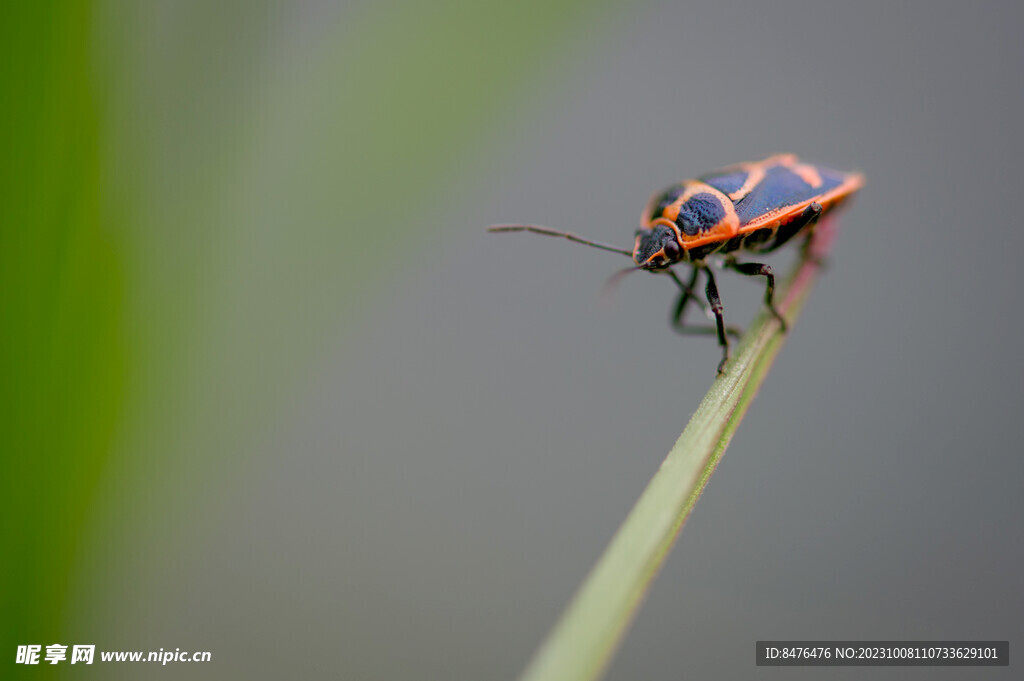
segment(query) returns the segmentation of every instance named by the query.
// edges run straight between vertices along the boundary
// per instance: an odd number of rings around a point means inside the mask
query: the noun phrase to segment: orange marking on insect
[[[660,217],[674,223],[678,216],[682,206],[689,197],[692,196],[691,189],[692,185],[699,184],[692,180],[687,180],[680,183],[684,188],[684,192],[677,197],[672,203],[666,206],[661,212]],[[646,220],[657,219],[656,217],[648,215]]]
[[[799,177],[811,187],[816,189],[820,187],[823,183],[821,176],[817,168],[812,165],[799,163],[791,167],[792,172]]]
[[[747,172],[748,176],[741,187],[727,195],[732,201],[737,202],[744,198],[759,184],[763,181],[769,168],[775,166],[791,167],[799,162],[798,158],[793,154],[779,154],[759,161],[745,162],[733,165],[718,171],[718,175],[733,171]]]
[[[859,174],[852,174],[840,185],[825,194],[808,199],[802,202],[771,211],[743,225],[739,230],[739,234],[747,234],[762,228],[775,228],[799,215],[812,203],[816,202],[821,205],[824,211],[837,204],[848,197],[863,186],[863,176]]]
[[[745,197],[756,186],[763,181],[766,172],[764,166],[759,164],[751,164],[751,166],[747,171],[747,177],[742,186],[738,189],[730,193],[728,196],[733,202],[738,201]]]
[[[758,163],[764,166],[777,165],[790,168],[800,162],[795,154],[785,153],[769,157]]]
[[[651,221],[650,225],[650,229],[653,229],[657,226],[664,226],[672,229],[676,236],[676,240],[680,242],[684,238],[677,224],[672,220],[663,217],[659,217]]]
[[[709,194],[716,197],[724,210],[725,214],[722,219],[710,229],[693,236],[683,234],[677,230],[680,237],[680,245],[686,250],[709,243],[723,241],[739,234],[739,220],[733,203],[727,195],[711,186],[699,181],[686,182],[686,189],[680,198],[680,206],[697,194]]]

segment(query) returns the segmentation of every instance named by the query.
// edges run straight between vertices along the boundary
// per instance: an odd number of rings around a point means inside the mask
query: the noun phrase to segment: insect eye
[[[674,261],[678,259],[680,252],[679,245],[674,241],[671,240],[664,243],[664,251],[669,260]]]

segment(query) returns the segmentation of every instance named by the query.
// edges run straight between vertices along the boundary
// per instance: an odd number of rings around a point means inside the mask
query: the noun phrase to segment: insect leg
[[[806,247],[813,235],[812,227],[822,215],[823,209],[819,203],[813,202],[803,210],[800,216],[788,223],[779,227],[774,240],[763,245],[759,245],[754,250],[759,253],[770,253],[782,247],[798,234],[806,232],[807,237],[804,243],[804,250],[806,254]]]
[[[708,280],[706,288],[706,296],[716,319],[717,333],[719,343],[723,349],[723,356],[717,368],[718,375],[724,374],[724,366],[729,358],[729,342],[726,334],[721,302],[714,276],[710,268],[704,266],[704,270],[707,276]]]
[[[808,229],[807,234],[800,248],[800,257],[805,260],[813,260],[820,267],[824,268],[827,264],[820,258],[812,254],[812,246],[814,238],[814,230]],[[806,220],[804,227],[813,226],[821,216],[823,212],[821,205],[816,202],[812,202],[804,211],[801,218]]]
[[[765,304],[775,317],[779,320],[783,332],[787,331],[787,322],[775,306],[773,301],[775,284],[775,277],[772,269],[768,264],[754,263],[743,263],[729,262],[726,266],[746,276],[766,276],[767,282],[765,296]]]
[[[681,292],[673,312],[670,318],[670,326],[680,334],[708,335],[717,333],[716,326],[704,325],[685,324],[683,320],[688,305],[692,302],[707,310],[702,300],[698,298],[694,290],[699,273],[699,268],[694,266],[689,282],[685,284],[674,271],[669,271],[670,275],[680,288]],[[738,337],[742,334],[739,329],[730,326],[725,328],[727,334]]]

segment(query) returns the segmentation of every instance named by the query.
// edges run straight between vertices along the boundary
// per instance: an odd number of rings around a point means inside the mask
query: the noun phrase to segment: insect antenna
[[[604,303],[610,303],[613,296],[614,292],[626,275],[644,268],[637,266],[631,266],[620,270],[614,273],[606,280],[601,289],[600,300]]]
[[[488,228],[488,232],[513,232],[526,231],[549,236],[565,238],[570,241],[609,251],[623,254],[632,258],[632,252],[627,250],[604,244],[583,238],[571,233],[553,230],[542,226],[532,225],[495,225]]]

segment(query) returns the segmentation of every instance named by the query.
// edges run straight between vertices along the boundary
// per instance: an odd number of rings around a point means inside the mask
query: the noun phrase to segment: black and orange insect
[[[723,353],[717,372],[721,374],[729,357],[729,337],[734,330],[725,326],[721,301],[714,276],[707,261],[710,256],[723,256],[723,266],[747,276],[766,277],[765,304],[786,331],[786,320],[774,305],[775,275],[770,265],[753,262],[738,262],[734,253],[740,251],[769,254],[799,235],[803,235],[805,258],[815,225],[823,214],[839,205],[863,185],[863,175],[843,172],[800,161],[795,155],[781,154],[760,161],[740,163],[691,180],[681,181],[653,195],[644,210],[632,252],[537,225],[493,225],[488,231],[499,232],[527,231],[547,235],[630,256],[636,265],[625,271],[640,270],[669,275],[682,291],[670,319],[672,327],[682,333],[716,334]],[[693,290],[702,271],[706,277],[705,295],[715,319],[715,326],[684,325],[684,314],[691,300],[704,306]],[[687,284],[672,270],[673,264],[688,263],[693,266]]]

